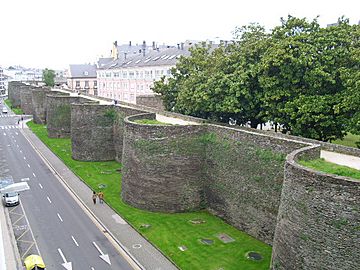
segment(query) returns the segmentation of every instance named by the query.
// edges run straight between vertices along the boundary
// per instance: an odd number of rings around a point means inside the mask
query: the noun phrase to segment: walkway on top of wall
[[[320,157],[325,159],[325,161],[331,162],[336,164],[350,167],[355,169],[360,170],[360,157],[344,154],[322,150],[321,149],[321,153]]]

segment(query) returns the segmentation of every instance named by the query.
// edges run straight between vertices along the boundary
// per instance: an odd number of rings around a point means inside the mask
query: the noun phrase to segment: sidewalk
[[[78,198],[82,204],[104,228],[104,233],[110,235],[123,249],[132,259],[140,269],[157,270],[168,270],[177,269],[177,267],[173,264],[157,249],[145,239],[106,204],[100,205],[98,204],[94,205],[91,198],[92,190],[64,165],[62,161],[45,146],[36,135],[35,135],[27,128],[20,130],[37,151],[57,175],[62,179],[65,184],[74,194]]]
[[[11,226],[8,224],[9,220],[7,210],[2,204],[0,207],[0,270],[20,269],[20,264],[21,264],[19,255],[17,252],[16,241],[15,241]]]

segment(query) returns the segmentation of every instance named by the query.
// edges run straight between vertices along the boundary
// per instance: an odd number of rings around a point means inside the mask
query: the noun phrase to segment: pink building
[[[170,76],[170,72],[171,68],[175,67],[177,60],[182,56],[187,56],[191,54],[183,45],[176,48],[156,48],[154,45],[150,48],[143,45],[138,47],[133,51],[116,51],[114,47],[112,52],[113,60],[104,62],[99,61],[97,72],[98,88],[98,96],[109,98],[116,100],[136,104],[136,97],[142,95],[149,95],[154,94],[151,88],[154,84],[154,81],[158,80],[163,76]]]

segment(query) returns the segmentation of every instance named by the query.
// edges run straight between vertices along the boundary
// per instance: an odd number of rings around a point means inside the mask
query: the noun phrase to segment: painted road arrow
[[[63,265],[62,266],[67,270],[72,270],[72,264],[71,262],[67,262],[67,261],[60,248],[59,247],[58,251],[60,255],[61,256],[63,261],[65,262],[61,264]]]
[[[100,249],[94,241],[93,244],[97,250],[98,250],[100,254],[100,258],[104,260],[104,261],[110,265],[111,265],[110,259],[108,255],[109,254],[104,254]]]

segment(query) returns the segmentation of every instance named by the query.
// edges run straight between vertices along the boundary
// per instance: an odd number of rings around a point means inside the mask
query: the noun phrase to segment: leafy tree
[[[266,91],[264,101],[269,119],[282,124],[284,132],[326,141],[343,137],[354,108],[346,105],[344,101],[351,92],[342,78],[344,73],[352,73],[356,68],[356,62],[352,55],[351,49],[357,42],[353,27],[349,25],[348,20],[340,18],[337,26],[321,29],[316,19],[311,22],[289,16],[287,20],[282,20],[282,25],[273,30],[271,44],[262,61],[263,73],[260,79],[261,85]]]
[[[46,86],[48,86],[53,87],[55,84],[54,80],[55,76],[55,74],[54,70],[53,70],[46,68],[43,71],[42,78],[43,76],[43,80]]]

